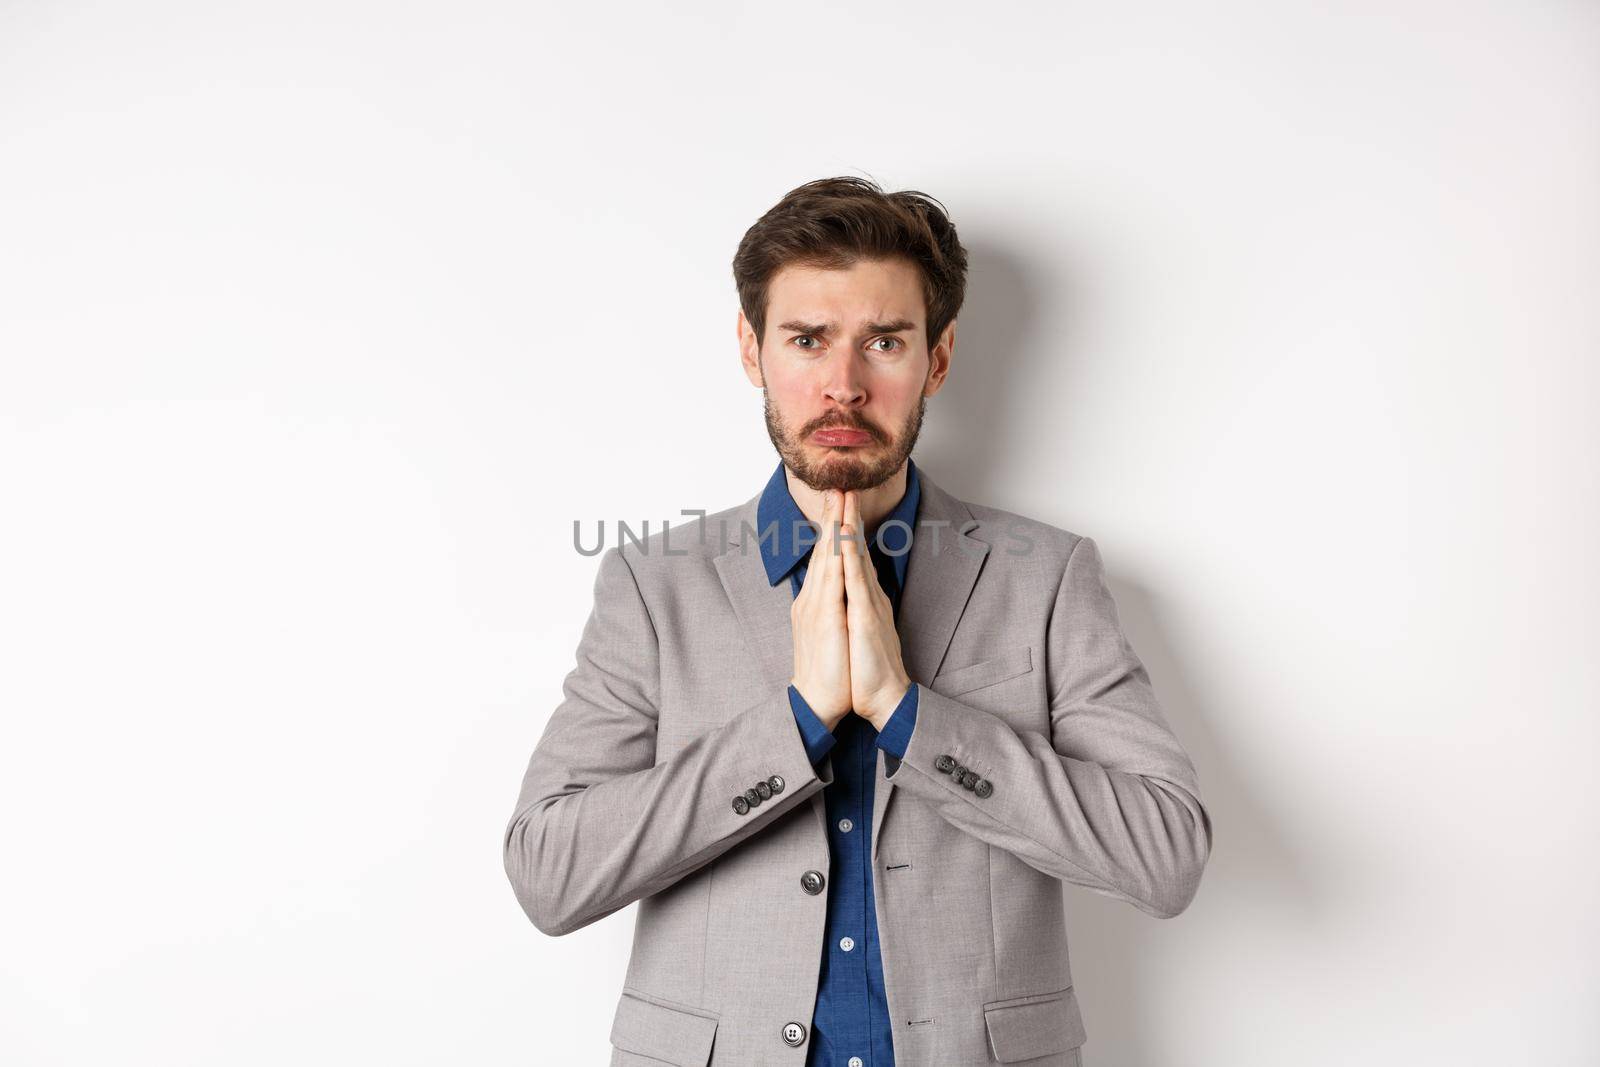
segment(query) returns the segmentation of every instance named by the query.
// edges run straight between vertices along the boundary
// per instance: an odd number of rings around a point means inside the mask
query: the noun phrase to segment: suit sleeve
[[[1211,848],[1211,822],[1201,802],[1194,767],[1165,721],[1145,669],[1124,635],[1095,541],[1083,536],[1070,553],[1052,609],[1047,644],[1051,734],[1015,730],[1004,719],[919,685],[918,722],[892,781],[930,804],[950,823],[1052,876],[1131,903],[1141,910],[1164,919],[1183,912],[1195,894]],[[954,776],[963,767],[984,781],[969,789]]]
[[[728,713],[725,724],[695,737],[664,760],[656,761],[660,687],[659,649],[655,629],[629,563],[615,545],[602,555],[594,588],[594,605],[579,642],[575,665],[563,682],[564,698],[552,714],[529,761],[503,841],[504,866],[519,903],[534,925],[549,936],[569,933],[667,887],[779,818],[831,782],[831,762],[812,766],[785,688],[776,686],[751,705]],[[732,800],[759,785],[771,792],[741,814]]]

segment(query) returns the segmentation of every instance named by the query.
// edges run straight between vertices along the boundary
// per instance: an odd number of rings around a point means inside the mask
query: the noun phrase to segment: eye
[[[801,335],[792,339],[792,343],[796,343],[800,348],[809,349],[815,346],[800,344],[803,341],[814,341],[817,339],[811,335]]]
[[[876,339],[873,343],[875,344],[879,342],[887,342],[895,347],[888,349],[880,349],[880,351],[889,351],[896,350],[903,345],[900,339],[893,337],[884,337]]]

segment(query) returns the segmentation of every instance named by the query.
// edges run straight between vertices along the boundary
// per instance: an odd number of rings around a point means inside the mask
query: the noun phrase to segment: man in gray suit
[[[735,258],[742,366],[763,393],[768,430],[781,461],[764,490],[742,504],[601,554],[592,608],[563,695],[532,755],[504,841],[504,866],[523,910],[542,932],[561,936],[639,901],[632,955],[610,1033],[612,1065],[835,1067],[1007,1064],[1078,1067],[1086,1038],[1068,961],[1061,882],[1081,885],[1163,918],[1179,914],[1193,898],[1210,851],[1211,830],[1192,764],[1165,721],[1144,667],[1124,635],[1093,539],[948,494],[910,459],[927,402],[946,381],[965,284],[966,256],[941,205],[918,192],[888,193],[861,179],[835,177],[796,188],[750,227]]]

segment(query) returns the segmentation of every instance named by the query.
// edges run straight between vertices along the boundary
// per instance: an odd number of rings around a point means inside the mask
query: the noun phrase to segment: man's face
[[[751,383],[763,386],[767,430],[783,461],[801,482],[813,489],[868,490],[885,482],[906,462],[920,430],[925,400],[942,386],[953,345],[954,322],[945,331],[945,337],[929,347],[920,271],[909,260],[864,260],[840,271],[792,265],[779,271],[769,285],[765,334],[758,348],[747,320],[739,314],[742,358]]]

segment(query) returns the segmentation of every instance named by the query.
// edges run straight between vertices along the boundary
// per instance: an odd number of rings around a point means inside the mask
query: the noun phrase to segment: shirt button
[[[844,952],[851,952],[855,946],[854,940],[850,937],[846,936],[841,939],[839,943],[840,947]]]
[[[849,1058],[848,1067],[863,1067],[863,1060],[857,1056]]]
[[[841,832],[848,833],[853,829],[853,822],[848,818],[841,818],[838,822],[838,827]]]

